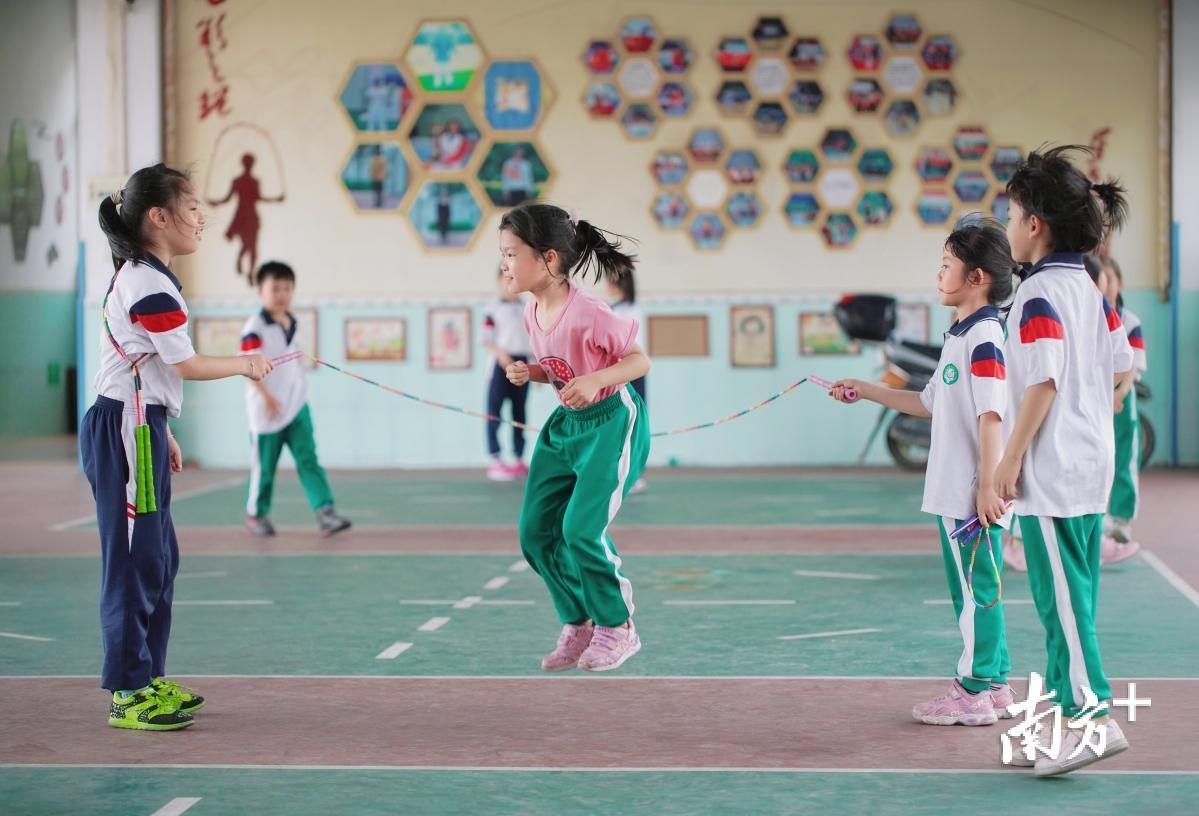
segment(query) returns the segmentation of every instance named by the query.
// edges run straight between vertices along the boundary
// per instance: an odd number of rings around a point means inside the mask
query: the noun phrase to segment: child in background
[[[504,402],[510,402],[513,422],[526,422],[526,406],[529,388],[528,384],[516,385],[508,381],[506,369],[515,362],[527,363],[531,352],[530,342],[524,321],[524,305],[518,297],[507,290],[502,269],[498,272],[500,297],[489,304],[484,315],[482,337],[484,347],[495,361],[489,373],[487,413],[493,416],[500,416]],[[486,430],[488,449],[491,461],[486,473],[487,478],[494,481],[509,481],[527,475],[528,469],[523,460],[525,438],[523,428],[512,426],[512,436],[514,460],[511,467],[503,462],[499,440],[499,420],[488,420]]]
[[[647,349],[645,322],[640,310],[636,303],[636,286],[634,274],[631,270],[628,274],[607,280],[609,296],[615,299],[611,306],[613,313],[620,317],[636,321],[638,325],[637,342],[642,349]],[[646,375],[635,379],[630,383],[641,398],[643,403],[647,405]],[[632,493],[640,493],[646,489],[647,483],[644,476],[637,479],[630,491]]]
[[[561,403],[542,428],[533,455],[520,518],[520,541],[525,558],[546,583],[563,628],[555,649],[540,662],[544,671],[617,669],[642,646],[631,618],[634,610],[631,582],[621,572],[622,563],[607,532],[633,482],[641,475],[649,452],[650,434],[643,403],[628,383],[649,371],[650,361],[636,341],[638,323],[615,315],[606,304],[574,286],[569,278],[595,269],[596,277],[618,278],[632,271],[634,261],[605,232],[551,204],[527,203],[508,211],[500,222],[500,245],[504,278],[511,293],[532,292],[524,317],[537,364],[513,363],[506,372],[511,383],[521,386],[531,380],[553,384]]]
[[[246,405],[251,437],[252,459],[247,506],[247,528],[256,537],[274,536],[276,532],[269,518],[278,461],[285,445],[290,449],[303,487],[316,516],[320,535],[325,538],[349,528],[352,523],[335,512],[333,496],[325,472],[318,461],[311,414],[307,402],[307,383],[303,366],[296,360],[280,366],[269,381],[247,384]],[[257,274],[258,296],[264,308],[247,320],[242,332],[241,353],[263,354],[272,360],[300,350],[296,342],[297,324],[289,310],[294,296],[295,274],[291,267],[278,261],[263,263]]]
[[[1048,660],[1044,683],[1065,717],[1073,719],[1084,713],[1102,731],[1106,746],[1102,754],[1096,752],[1089,728],[1066,728],[1058,745],[1037,745],[1034,760],[1017,751],[1012,764],[1034,767],[1038,778],[1064,774],[1126,750],[1129,742],[1107,712],[1112,690],[1102,666],[1096,626],[1102,523],[1114,477],[1113,394],[1120,375],[1133,367],[1133,354],[1118,316],[1088,278],[1081,256],[1098,248],[1126,216],[1124,190],[1113,182],[1094,184],[1069,161],[1069,152],[1087,149],[1073,146],[1030,152],[1008,182],[1009,214],[1007,232],[1014,260],[1031,266],[1017,291],[1010,313],[1019,327],[1010,332],[1004,348],[1014,413],[1002,459],[995,471],[995,488],[1003,499],[1019,499],[1019,518],[1033,599],[1046,633]]]
[[[921,394],[859,380],[842,380],[835,383],[829,395],[844,402],[846,389],[856,389],[859,396],[913,416],[932,416],[932,433],[922,510],[938,517],[938,529],[946,574],[963,645],[954,680],[947,693],[912,708],[915,720],[928,724],[982,726],[1010,716],[1006,708],[1015,701],[1007,680],[1010,668],[1000,590],[1002,559],[1001,528],[1007,525],[1007,510],[994,488],[992,475],[1001,455],[1002,422],[1009,408],[1003,349],[1005,331],[999,308],[1011,298],[1015,267],[1002,226],[990,219],[975,218],[958,224],[945,242],[937,283],[940,302],[955,309],[955,321],[946,334],[937,369]],[[975,512],[983,526],[982,539],[955,541],[950,534]]]

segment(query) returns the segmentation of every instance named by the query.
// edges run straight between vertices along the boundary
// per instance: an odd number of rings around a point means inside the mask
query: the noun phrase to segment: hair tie
[[[123,188],[113,192],[110,196],[110,198],[114,205],[118,206],[118,207],[122,204],[124,192]]]
[[[576,209],[571,209],[568,214],[569,219],[572,225],[577,229],[580,218],[580,212]]]

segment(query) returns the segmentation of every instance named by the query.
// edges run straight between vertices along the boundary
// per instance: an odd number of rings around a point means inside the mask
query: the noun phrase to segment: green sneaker
[[[205,699],[190,688],[168,680],[162,676],[151,681],[151,687],[157,691],[160,697],[167,701],[175,704],[180,712],[188,714],[193,714],[205,706]]]
[[[125,696],[114,692],[109,714],[109,724],[114,727],[140,730],[162,731],[175,730],[191,726],[194,721],[191,715],[180,711],[176,703],[165,698],[152,688]]]

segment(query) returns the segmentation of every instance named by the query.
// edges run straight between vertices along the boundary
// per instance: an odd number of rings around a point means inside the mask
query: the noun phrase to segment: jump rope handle
[[[808,379],[812,382],[820,386],[830,390],[834,387],[834,383],[826,379],[815,376],[809,376]],[[844,388],[843,395],[846,401],[851,403],[857,401],[858,395],[856,389],[850,388]]]

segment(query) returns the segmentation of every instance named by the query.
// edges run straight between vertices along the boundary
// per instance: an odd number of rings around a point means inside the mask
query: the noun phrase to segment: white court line
[[[452,604],[454,609],[468,609],[482,601],[481,596],[468,596]]]
[[[273,600],[177,600],[173,602],[175,606],[258,606],[273,605]]]
[[[1199,608],[1199,592],[1191,586],[1168,566],[1157,555],[1145,550],[1141,550],[1140,554],[1147,563],[1186,598]]]
[[[379,660],[390,660],[395,658],[407,650],[412,647],[413,643],[403,642],[396,642],[379,653],[375,658]]]
[[[507,576],[497,576],[487,581],[484,585],[484,589],[489,590],[497,590],[505,586],[511,579]]]
[[[1032,599],[1013,599],[1009,600],[1005,599],[1002,602],[1004,606],[1013,605],[1031,605],[1034,603]],[[926,605],[952,605],[951,599],[927,599],[922,602]]]
[[[17,634],[19,633],[4,632],[0,631],[0,637],[41,642],[51,642],[55,639],[46,637]]]
[[[531,606],[536,605],[536,601],[530,600],[493,600],[485,599],[471,600],[466,606],[457,606],[465,601],[461,600],[422,600],[401,600],[399,604],[409,606],[449,606],[457,608],[469,608],[474,605],[485,606]]]
[[[856,580],[878,580],[881,576],[870,574],[818,571],[809,570],[793,570],[793,574],[798,576],[813,577],[832,578]]]
[[[798,640],[816,638],[822,638],[842,636],[882,632],[882,630],[877,628],[863,628],[857,629],[804,634],[796,635],[780,636],[776,639],[783,640]]]
[[[508,569],[509,572],[516,573],[525,572],[529,570],[529,565],[527,561],[522,560],[512,564]]]
[[[177,579],[186,578],[204,578],[227,577],[227,572],[223,571],[210,571],[204,572],[181,573],[176,576]]]
[[[676,606],[762,606],[785,605],[796,605],[796,600],[665,600],[662,604]]]
[[[426,632],[432,632],[439,629],[451,620],[449,617],[433,617],[420,626],[419,626],[417,631]]]
[[[201,801],[201,797],[177,797],[155,812],[152,816],[179,816]]]
[[[345,675],[323,674],[266,675],[262,674],[180,674],[181,678],[199,679],[270,680],[368,680],[391,681],[523,681],[537,680],[547,682],[653,682],[696,681],[719,682],[785,681],[800,682],[825,681],[878,683],[877,675],[636,675],[587,674],[553,673],[498,675],[473,674],[469,675],[401,675],[359,674]],[[96,680],[96,674],[81,675],[0,675],[0,681],[57,680]],[[1155,682],[1172,682],[1199,683],[1199,677],[1158,677],[1108,677],[1111,681],[1144,683]],[[943,682],[946,676],[888,676],[888,680],[920,682]]]
[[[310,771],[413,771],[523,773],[750,773],[777,774],[927,774],[950,775],[999,774],[1015,777],[1030,775],[1011,768],[892,768],[693,766],[661,766],[653,767],[613,766],[479,766],[457,765],[327,765],[156,763],[0,763],[0,769],[182,769]],[[1084,769],[1072,772],[1071,776],[1197,776],[1199,770],[1102,770]]]
[[[173,493],[172,498],[172,503],[177,503],[181,500],[195,497],[233,486],[246,484],[246,477],[236,477],[201,488]],[[48,529],[53,532],[63,532],[96,521],[96,515],[93,513],[86,516],[52,525]]]

